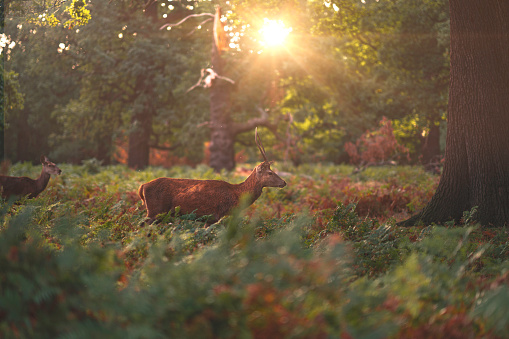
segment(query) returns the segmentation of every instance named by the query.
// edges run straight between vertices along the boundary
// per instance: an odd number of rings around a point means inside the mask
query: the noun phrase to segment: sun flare
[[[286,27],[281,20],[270,20],[265,17],[263,26],[259,31],[261,35],[262,39],[262,44],[271,47],[279,46],[283,45],[288,35],[292,31],[292,27]]]

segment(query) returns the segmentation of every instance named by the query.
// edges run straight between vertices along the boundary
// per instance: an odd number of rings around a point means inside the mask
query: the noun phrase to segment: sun
[[[262,40],[261,39],[262,44],[271,47],[282,46],[284,43],[288,35],[292,30],[291,26],[287,28],[281,20],[270,20],[265,17],[263,26],[259,32],[261,34]]]

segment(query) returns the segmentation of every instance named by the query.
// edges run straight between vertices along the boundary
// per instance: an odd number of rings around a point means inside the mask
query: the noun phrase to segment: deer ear
[[[46,156],[42,155],[40,158],[40,161],[43,165],[47,160]]]

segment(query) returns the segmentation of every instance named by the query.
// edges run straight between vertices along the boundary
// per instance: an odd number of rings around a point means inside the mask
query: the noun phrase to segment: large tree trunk
[[[222,30],[222,26],[219,21],[220,15],[220,9],[217,7],[216,12],[213,44],[212,45],[211,62],[213,70],[219,76],[212,80],[210,88],[210,118],[211,140],[209,151],[210,151],[210,166],[217,172],[225,169],[229,171],[235,169],[234,145],[235,139],[238,134],[252,130],[258,126],[265,126],[274,131],[277,129],[269,122],[267,110],[257,107],[261,115],[259,118],[252,118],[247,121],[239,122],[235,122],[231,116],[231,99],[232,83],[230,79],[224,78],[224,62],[221,57],[221,50],[227,45],[226,36],[222,36],[222,32],[217,30]]]
[[[210,112],[211,126],[210,161],[210,165],[214,170],[218,172],[223,169],[230,171],[235,168],[234,147],[235,135],[232,127],[233,123],[230,115],[231,105],[230,99],[231,85],[229,82],[216,78],[212,83],[210,90]],[[223,75],[223,62],[215,43],[212,48],[212,65],[215,72],[220,75]]]
[[[402,223],[404,225],[411,225],[420,220],[426,223],[447,221],[452,219],[459,220],[463,212],[477,206],[478,211],[474,218],[484,226],[493,225],[497,226],[509,224],[509,90],[509,1],[503,0],[480,1],[474,0],[450,0],[451,64],[451,78],[449,95],[448,120],[444,171],[435,195],[421,213]]]

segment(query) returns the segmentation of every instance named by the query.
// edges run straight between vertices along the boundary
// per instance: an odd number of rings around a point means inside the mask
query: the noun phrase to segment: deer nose
[[[58,171],[58,175],[60,175],[62,172],[63,171],[59,169]]]
[[[283,179],[283,181],[279,186],[279,188],[282,188],[286,186],[286,183]]]

